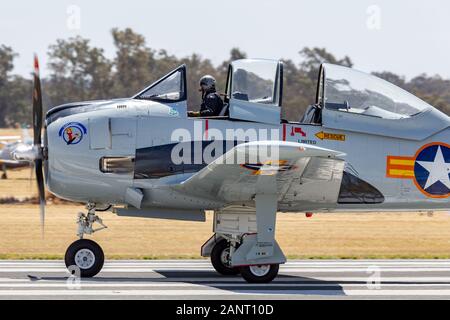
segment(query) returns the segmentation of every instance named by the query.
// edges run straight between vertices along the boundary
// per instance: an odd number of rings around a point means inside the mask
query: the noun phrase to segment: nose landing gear
[[[77,222],[78,226],[78,230],[77,234],[80,239],[71,244],[66,251],[65,256],[65,264],[68,269],[73,271],[73,267],[76,267],[79,272],[79,276],[83,278],[93,277],[100,272],[104,264],[104,253],[101,247],[94,241],[87,239],[83,239],[84,234],[90,234],[105,229],[106,227],[103,223],[100,217],[97,216],[95,212],[95,204],[87,204],[88,214],[79,213]],[[102,226],[94,230],[92,225],[96,222]]]

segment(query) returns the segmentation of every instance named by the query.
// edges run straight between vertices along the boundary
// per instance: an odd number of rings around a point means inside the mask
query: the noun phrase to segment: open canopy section
[[[229,100],[230,118],[251,121],[267,123],[280,123],[280,108],[282,101],[282,63],[276,60],[254,59],[243,59],[232,62],[229,69],[227,85],[227,96]]]
[[[317,97],[319,105],[325,106],[325,109],[347,112],[387,119],[399,119],[411,117],[433,107],[422,100],[402,89],[378,77],[349,68],[330,64],[322,64]]]
[[[280,98],[277,86],[277,79],[278,61],[268,60],[245,59],[233,62],[232,86],[231,97],[235,99],[247,101],[254,103],[258,103],[270,105],[279,106],[280,102]]]

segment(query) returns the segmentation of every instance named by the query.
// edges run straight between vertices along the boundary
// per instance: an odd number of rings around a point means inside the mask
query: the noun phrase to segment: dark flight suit
[[[219,116],[224,104],[218,93],[214,91],[209,91],[204,94],[203,99],[200,110],[200,116],[204,117],[213,116]]]

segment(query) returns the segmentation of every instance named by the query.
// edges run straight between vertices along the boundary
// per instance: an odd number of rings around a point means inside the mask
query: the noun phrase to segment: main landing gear
[[[230,276],[241,275],[248,283],[269,283],[278,275],[279,267],[279,263],[269,264],[261,264],[238,266],[233,267],[231,256],[236,250],[239,245],[235,242],[229,241],[223,238],[217,239],[217,234],[210,239],[205,244],[202,248],[202,255],[204,255],[205,246],[209,246],[212,248],[210,252],[210,257],[212,265],[219,274],[226,276]],[[213,240],[214,244],[210,244]]]
[[[273,264],[269,265],[259,265],[245,266],[240,268],[241,275],[247,282],[252,283],[268,283],[272,281],[278,274],[279,268],[279,264]]]
[[[214,212],[214,235],[202,246],[201,253],[203,257],[210,257],[212,265],[220,275],[235,275],[239,274],[249,283],[269,283],[278,275],[279,265],[285,263],[286,259],[274,237],[277,203],[275,194],[266,193],[255,197],[255,207],[231,206]]]
[[[84,278],[93,277],[101,271],[104,263],[104,254],[102,248],[94,241],[87,239],[83,239],[84,234],[91,234],[106,228],[100,217],[97,216],[95,212],[95,204],[87,204],[88,214],[79,213],[77,222],[78,226],[78,232],[77,234],[80,239],[72,243],[68,248],[65,254],[65,262],[66,266],[70,271],[72,273],[78,273],[78,276]],[[92,227],[96,223],[100,224],[99,228],[95,229]]]
[[[214,246],[211,252],[211,262],[214,268],[219,274],[224,275],[236,275],[240,273],[239,268],[231,266],[231,259],[230,250],[236,249],[231,244],[231,243],[224,239],[220,239]]]

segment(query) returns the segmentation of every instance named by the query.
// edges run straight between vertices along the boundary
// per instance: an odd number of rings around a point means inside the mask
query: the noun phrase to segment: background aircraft
[[[28,161],[15,160],[12,155],[12,151],[19,151],[24,149],[28,149],[33,144],[33,140],[30,136],[27,128],[22,128],[22,137],[18,136],[0,136],[0,142],[3,146],[0,152],[0,162],[1,168],[3,172],[1,176],[2,179],[7,179],[7,170],[13,170],[28,167],[32,164]]]

